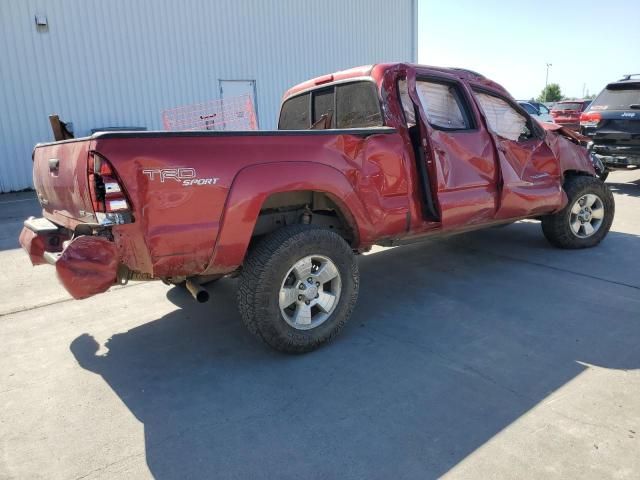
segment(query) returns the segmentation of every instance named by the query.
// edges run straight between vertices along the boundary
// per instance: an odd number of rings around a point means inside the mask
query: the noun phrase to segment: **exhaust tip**
[[[202,289],[195,295],[195,299],[200,303],[206,303],[209,299],[209,294],[206,290]]]
[[[196,301],[200,303],[206,303],[209,299],[209,294],[202,286],[188,278],[185,283],[186,288],[191,294]]]

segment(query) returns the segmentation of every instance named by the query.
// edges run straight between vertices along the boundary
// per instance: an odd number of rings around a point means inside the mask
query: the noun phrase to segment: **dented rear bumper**
[[[50,264],[55,266],[58,278],[68,292],[76,299],[82,299],[105,291],[116,283],[118,266],[118,257],[115,244],[104,237],[85,235],[76,237],[72,239],[68,233],[47,220],[31,218],[26,221],[19,238],[19,242],[28,255],[33,265]]]

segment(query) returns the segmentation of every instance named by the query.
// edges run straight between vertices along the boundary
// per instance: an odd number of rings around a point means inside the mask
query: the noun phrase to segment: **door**
[[[258,116],[256,104],[256,84],[255,80],[223,80],[219,80],[221,103],[222,101],[223,130],[250,130],[259,128]]]
[[[493,219],[497,208],[498,195],[497,188],[497,165],[491,136],[477,124],[478,112],[470,97],[470,93],[460,81],[453,76],[442,75],[414,75],[408,71],[406,80],[400,80],[398,87],[410,130],[418,127],[420,140],[429,183],[428,187],[436,200],[435,210],[443,229],[456,228],[488,222]],[[411,112],[414,108],[418,115],[411,118]]]
[[[530,216],[547,211],[554,207],[562,207],[563,195],[559,162],[544,140],[544,130],[524,112],[520,110],[509,100],[493,92],[482,90],[475,90],[474,95],[483,114],[488,128],[495,142],[501,177],[501,189],[496,219],[506,219]]]

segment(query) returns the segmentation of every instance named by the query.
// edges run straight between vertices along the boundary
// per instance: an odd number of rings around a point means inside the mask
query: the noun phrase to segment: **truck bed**
[[[191,275],[205,273],[209,267],[220,230],[225,205],[238,175],[265,164],[279,164],[273,173],[282,179],[294,171],[289,166],[306,171],[309,183],[318,188],[335,189],[336,185],[322,178],[319,168],[323,166],[339,175],[354,188],[357,182],[356,173],[362,169],[371,151],[384,152],[380,160],[401,165],[404,148],[401,139],[392,128],[379,127],[362,129],[333,130],[220,132],[211,131],[162,132],[158,131],[97,133],[89,137],[36,145],[34,152],[34,174],[36,190],[47,219],[72,231],[83,225],[101,225],[91,202],[87,165],[95,154],[109,161],[131,207],[131,222],[109,227],[123,262],[130,269],[152,277]],[[260,185],[259,177],[250,180],[252,198],[259,198],[262,187],[264,195],[278,183],[274,180]],[[217,269],[230,270],[238,266],[230,259]],[[395,190],[406,194],[406,181],[403,189],[398,190],[398,185],[388,188],[391,194]],[[394,224],[387,223],[379,229],[397,228]]]

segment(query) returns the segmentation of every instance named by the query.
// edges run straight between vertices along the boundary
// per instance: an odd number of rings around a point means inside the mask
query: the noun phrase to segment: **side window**
[[[496,134],[509,140],[516,141],[520,141],[525,140],[531,137],[527,119],[519,113],[506,101],[496,96],[476,91],[475,95],[485,115],[490,129]]]
[[[337,128],[360,128],[382,126],[382,119],[378,98],[375,86],[369,82],[356,82],[336,86]]]
[[[457,88],[453,85],[435,82],[419,80],[416,84],[416,90],[424,111],[430,124],[436,127],[455,130],[472,128],[469,117],[464,108],[463,100]],[[406,121],[409,127],[416,124],[413,104],[408,93],[407,81],[401,78],[398,83],[398,89]]]
[[[467,118],[464,113],[461,97],[456,87],[452,85],[427,81],[416,81],[416,90],[429,123],[435,126],[450,129],[469,129],[470,125]]]
[[[543,104],[538,104],[540,112],[543,114],[549,114],[550,112],[550,110]]]
[[[308,129],[310,126],[309,95],[308,93],[291,98],[284,102],[281,109],[278,128],[282,130],[287,130]]]

